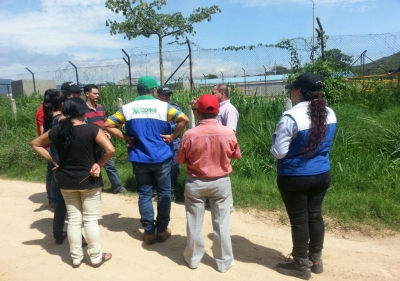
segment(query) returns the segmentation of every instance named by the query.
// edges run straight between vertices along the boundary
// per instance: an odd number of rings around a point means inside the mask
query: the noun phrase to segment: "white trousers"
[[[82,221],[84,227],[86,238],[88,245],[88,253],[91,261],[94,265],[102,261],[102,252],[100,244],[100,233],[98,223],[98,217],[101,193],[101,188],[94,188],[96,189],[76,190],[68,190],[62,189],[61,191],[65,201],[68,215],[68,226],[67,233],[70,246],[70,253],[74,264],[78,264],[83,260],[82,239]]]
[[[186,261],[191,268],[197,268],[205,252],[205,248],[202,233],[206,201],[208,197],[210,204],[210,208],[212,217],[213,233],[213,242],[212,251],[219,271],[224,271],[228,269],[233,260],[233,256],[230,232],[230,206],[232,194],[231,191],[231,182],[229,176],[216,179],[201,179],[187,178],[185,186],[185,204],[187,220],[187,244],[183,254]]]

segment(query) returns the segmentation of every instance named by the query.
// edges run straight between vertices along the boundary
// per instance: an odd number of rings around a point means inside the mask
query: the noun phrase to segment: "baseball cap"
[[[211,114],[218,113],[219,109],[219,102],[216,96],[214,95],[208,94],[204,94],[199,98],[198,102],[198,106],[197,110],[198,112]]]
[[[174,93],[170,90],[170,88],[169,87],[160,87],[157,89],[157,93],[163,95],[170,95]]]
[[[323,85],[322,80],[322,79],[319,75],[311,73],[304,73],[297,77],[297,79],[291,84],[289,84],[284,87],[287,89],[291,89],[293,88],[306,90],[313,91],[317,91],[321,90]]]
[[[157,88],[158,86],[157,82],[154,77],[148,76],[143,76],[141,77],[140,77],[137,83],[137,90],[150,90],[154,88]]]
[[[62,90],[68,92],[66,93],[77,92],[81,92],[81,91],[80,87],[73,82],[69,81],[71,82],[66,82],[62,84],[61,89]]]

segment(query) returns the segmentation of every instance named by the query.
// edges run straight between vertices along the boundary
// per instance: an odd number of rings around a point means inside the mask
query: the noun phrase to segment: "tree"
[[[349,84],[346,78],[350,73],[346,71],[338,66],[337,62],[330,60],[323,60],[322,58],[318,58],[318,59],[305,64],[303,68],[299,69],[299,72],[289,76],[287,82],[288,84],[293,83],[298,76],[303,73],[313,73],[317,74],[321,76],[323,81],[323,90],[324,96],[327,100],[329,104],[340,102],[343,96],[344,95],[349,92]]]
[[[275,75],[276,74],[287,74],[291,72],[290,70],[283,66],[277,65],[274,68]]]
[[[148,38],[152,35],[158,35],[159,51],[160,77],[160,81],[163,86],[164,80],[162,46],[163,38],[174,35],[175,39],[183,38],[187,35],[193,35],[197,32],[194,31],[193,24],[201,22],[205,20],[211,21],[211,15],[221,11],[218,6],[214,5],[208,8],[197,8],[186,19],[180,11],[170,14],[157,13],[162,10],[162,6],[167,4],[165,0],[155,0],[149,3],[142,0],[107,0],[105,6],[118,15],[121,12],[125,17],[125,21],[120,22],[108,19],[105,26],[110,26],[110,35],[125,34],[124,38],[128,38],[130,40],[139,36],[144,36]]]
[[[204,77],[207,79],[216,79],[219,77],[217,75],[213,74],[209,74]]]
[[[353,56],[343,54],[341,50],[334,48],[336,49],[326,50],[325,53],[325,60],[329,61],[335,64],[338,69],[341,70],[347,70],[350,68],[351,64],[353,61]]]

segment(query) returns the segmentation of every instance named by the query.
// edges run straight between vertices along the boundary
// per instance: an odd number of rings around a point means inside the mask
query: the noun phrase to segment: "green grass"
[[[324,202],[324,213],[337,223],[344,225],[367,225],[377,228],[383,228],[400,231],[400,133],[400,91],[382,91],[374,93],[366,92],[348,92],[340,103],[332,105],[338,119],[337,131],[331,153],[331,166],[333,182]],[[269,98],[253,97],[243,97],[233,89],[231,100],[240,113],[237,135],[243,158],[232,161],[233,169],[231,176],[235,208],[252,208],[260,210],[284,210],[276,184],[276,173],[275,160],[270,156],[271,136],[284,109],[284,97]],[[22,97],[16,99],[18,114],[15,119],[11,113],[11,104],[9,98],[0,98],[0,143],[0,177],[7,178],[44,182],[46,167],[45,161],[35,154],[28,143],[36,136],[35,113],[41,101],[41,97]],[[116,148],[114,159],[123,182],[132,193],[136,191],[135,181],[130,164],[127,160],[126,147],[122,141],[114,139],[112,141]],[[120,96],[125,103],[132,100],[137,96],[127,88],[108,87],[100,89],[100,100],[109,115],[117,110],[116,98]],[[194,93],[184,92],[174,92],[173,101],[179,104],[185,112],[191,97],[202,95],[199,91]],[[177,185],[178,200],[183,200],[185,177],[185,166],[181,166],[181,173]],[[107,178],[103,173],[106,189],[110,190],[110,185]]]

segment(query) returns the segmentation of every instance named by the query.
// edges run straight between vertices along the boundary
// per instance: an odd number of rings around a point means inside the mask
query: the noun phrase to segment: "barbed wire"
[[[290,51],[284,49],[260,44],[252,48],[246,48],[236,51],[224,48],[212,49],[203,49],[194,44],[197,47],[192,47],[193,75],[194,79],[203,80],[207,76],[211,74],[219,78],[253,76],[266,74],[290,74],[292,70]],[[328,36],[326,43],[326,50],[339,49],[342,53],[352,57],[354,62],[366,49],[369,60],[373,61],[400,52],[400,32],[393,33],[358,35]],[[99,84],[109,82],[117,84],[130,84],[127,80],[129,72],[127,64],[120,58],[97,61],[72,61],[78,70],[79,82],[84,84],[89,83],[95,83]],[[135,78],[145,75],[159,77],[159,59],[158,46],[148,46],[130,49],[129,53],[131,57],[131,77]],[[28,67],[35,75],[36,80],[55,80],[57,85],[67,81],[76,81],[75,68],[67,61]],[[163,45],[164,73],[166,78],[171,75],[188,54],[188,47],[183,42],[179,45]],[[312,46],[312,38],[296,38],[290,39],[297,52],[301,67],[310,61]],[[5,70],[0,73],[0,78],[17,80],[24,79],[31,79],[31,75],[26,69]],[[170,80],[188,80],[189,65],[187,60]],[[400,64],[400,55],[398,61],[392,60],[393,68]],[[316,56],[320,55],[317,50]]]

